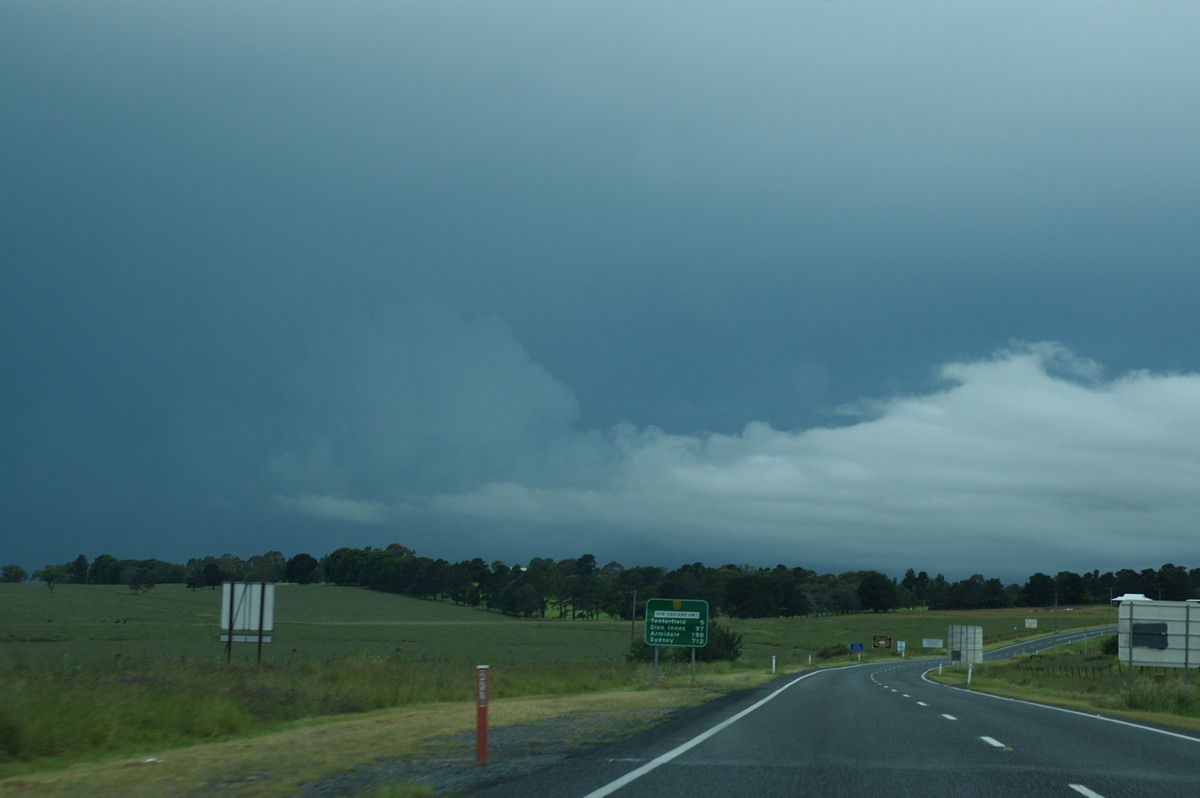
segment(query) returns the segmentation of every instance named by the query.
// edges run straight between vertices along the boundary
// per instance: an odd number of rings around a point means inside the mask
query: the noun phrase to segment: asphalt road
[[[745,692],[686,713],[646,733],[571,756],[557,765],[474,792],[488,798],[604,798],[735,796],[914,796],[1061,796],[1067,798],[1197,798],[1200,794],[1200,737],[942,686],[924,677],[937,660],[897,660],[890,663],[855,665],[782,678],[761,689]],[[1018,645],[1049,648],[1056,640],[1044,638]],[[989,656],[1011,656],[1015,646]]]

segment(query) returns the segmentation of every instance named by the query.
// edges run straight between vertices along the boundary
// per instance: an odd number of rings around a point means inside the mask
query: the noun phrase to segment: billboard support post
[[[232,643],[237,642],[258,642],[257,663],[262,663],[262,644],[272,641],[275,584],[266,582],[223,582],[222,587],[222,608],[219,616],[222,632],[220,639],[226,643],[225,653],[227,664],[232,660]]]

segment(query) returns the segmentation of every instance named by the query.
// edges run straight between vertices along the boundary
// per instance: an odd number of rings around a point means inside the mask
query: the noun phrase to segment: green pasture
[[[640,626],[617,620],[519,619],[493,612],[350,587],[277,585],[274,642],[263,645],[263,662],[284,665],[303,660],[330,661],[355,657],[385,657],[409,662],[447,661],[472,664],[606,663],[623,662],[631,637],[643,634]],[[0,584],[0,672],[16,666],[43,668],[118,666],[132,668],[161,664],[216,662],[224,659],[225,645],[219,641],[220,591],[211,589],[189,590],[180,585],[162,585],[139,595],[122,586],[59,584],[52,593],[39,583]],[[908,656],[920,656],[922,638],[945,638],[950,624],[982,625],[986,644],[1010,643],[1035,633],[1024,626],[1026,617],[1038,620],[1037,633],[1113,623],[1109,608],[1084,607],[1058,610],[1022,608],[965,612],[900,611],[812,617],[718,620],[744,636],[742,666],[769,669],[773,655],[780,670],[802,668],[819,649],[834,643],[864,643],[866,658],[896,656],[895,644],[904,639]],[[234,661],[256,662],[257,644],[234,643]],[[893,650],[873,649],[874,636],[891,636]]]
[[[730,620],[721,620],[743,635],[746,644],[743,653],[744,665],[758,668],[769,667],[773,654],[779,669],[791,670],[808,664],[808,657],[827,645],[862,643],[865,651],[847,658],[851,661],[898,657],[897,643],[904,640],[906,657],[937,657],[945,654],[941,649],[921,650],[922,639],[946,639],[950,625],[976,625],[982,627],[985,647],[991,648],[1034,636],[1077,628],[1087,628],[1116,623],[1108,607],[1080,607],[1071,609],[1011,608],[997,610],[953,611],[902,610],[885,613],[861,613],[815,617]],[[892,649],[877,649],[872,646],[875,636],[892,638]],[[1037,620],[1037,629],[1025,629],[1026,618]],[[812,665],[823,664],[814,657]]]
[[[323,661],[368,656],[424,661],[505,662],[586,662],[623,660],[628,643],[629,627],[618,622],[523,621],[497,613],[349,587],[277,585],[273,642],[263,645],[263,662],[285,664],[305,659]],[[222,661],[226,645],[219,641],[220,590],[189,590],[179,585],[162,585],[138,595],[121,586],[57,585],[52,593],[40,584],[0,584],[0,670],[18,663],[41,667],[116,665],[119,655],[122,668],[157,663]],[[257,662],[258,644],[234,643],[234,661]]]
[[[420,705],[471,706],[475,664],[491,665],[493,698],[503,700],[652,689],[651,666],[626,662],[630,641],[643,630],[621,620],[518,619],[492,612],[349,587],[277,585],[273,642],[264,645],[261,665],[256,643],[234,643],[232,663],[225,663],[225,644],[219,641],[220,591],[163,584],[141,595],[120,586],[58,585],[52,593],[39,583],[0,584],[0,775],[11,768],[60,766],[79,758],[134,749],[150,741],[180,745],[257,734],[314,718]],[[863,659],[898,656],[897,651],[871,648],[872,637],[883,634],[908,643],[908,656],[919,656],[921,637],[944,638],[949,624],[983,625],[985,643],[998,644],[1026,635],[1023,618],[1037,615],[1040,631],[1054,631],[1049,612],[1023,610],[952,613],[917,611],[753,620],[719,619],[745,639],[740,661],[700,664],[701,688],[768,671],[796,671],[813,664],[842,664],[815,660],[816,652],[832,643],[864,643]],[[1107,624],[1106,608],[1058,613],[1058,629]],[[675,678],[679,665],[663,665],[666,679]]]

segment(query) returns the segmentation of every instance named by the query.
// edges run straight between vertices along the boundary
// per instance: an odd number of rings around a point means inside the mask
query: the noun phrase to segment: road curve
[[[1197,798],[1200,794],[1200,737],[935,684],[924,677],[937,660],[897,660],[821,670],[789,677],[691,711],[645,733],[570,756],[556,766],[481,788],[473,794],[490,798],[608,798],[732,796],[861,796],[867,790],[885,790],[888,796],[1056,796],[1096,798]],[[1020,644],[1050,647],[1050,638]]]

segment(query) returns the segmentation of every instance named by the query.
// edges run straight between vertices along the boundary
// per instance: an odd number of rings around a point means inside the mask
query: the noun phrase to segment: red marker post
[[[488,731],[488,678],[489,666],[481,665],[476,667],[477,697],[476,765],[483,765],[487,763]]]

